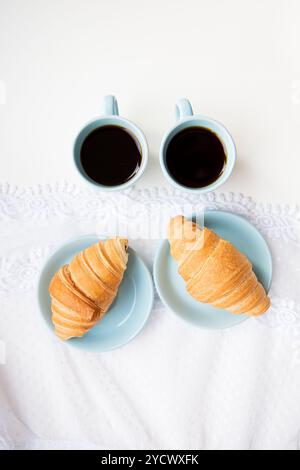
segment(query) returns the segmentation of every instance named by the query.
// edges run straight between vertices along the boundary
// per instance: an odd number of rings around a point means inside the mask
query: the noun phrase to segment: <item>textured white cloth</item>
[[[239,195],[210,194],[199,197],[170,190],[129,190],[121,194],[105,194],[90,189],[59,184],[33,188],[19,188],[3,185],[0,189],[0,361],[4,362],[0,367],[0,449],[25,448],[60,448],[157,449],[162,448],[185,449],[297,449],[300,444],[300,274],[299,270],[300,224],[299,214],[296,208],[256,204],[252,199]],[[150,319],[141,334],[129,344],[112,352],[96,354],[74,349],[58,341],[44,326],[37,307],[35,287],[41,265],[51,250],[68,239],[86,233],[110,231],[115,220],[129,223],[133,232],[143,220],[153,216],[153,206],[160,211],[167,205],[183,205],[188,204],[231,211],[242,215],[259,228],[271,247],[274,263],[274,277],[271,293],[273,306],[270,312],[260,319],[251,319],[234,328],[223,331],[204,331],[185,323],[167,311],[157,298]],[[150,268],[157,240],[135,239],[130,242],[144,256]]]

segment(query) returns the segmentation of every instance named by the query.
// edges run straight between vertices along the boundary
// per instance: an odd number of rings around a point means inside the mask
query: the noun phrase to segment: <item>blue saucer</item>
[[[161,243],[157,251],[154,263],[154,278],[157,290],[162,301],[176,315],[198,327],[209,329],[222,329],[234,326],[249,318],[247,315],[234,315],[224,310],[218,309],[196,301],[188,294],[185,288],[185,284],[178,272],[178,268],[177,264],[170,254],[169,241],[164,239]],[[269,248],[262,236],[255,227],[250,224],[246,219],[228,212],[218,211],[207,211],[205,214],[205,226],[214,231],[219,235],[232,243],[242,252],[246,255],[253,265],[253,269],[257,277],[267,291],[269,290],[271,284],[272,274],[272,260]]]
[[[66,344],[89,351],[100,352],[108,351],[119,347],[131,341],[143,328],[150,314],[152,308],[154,295],[152,278],[147,267],[135,251],[129,248],[129,257],[127,269],[120,287],[115,301],[107,313],[101,321],[82,338],[74,338],[66,342]],[[75,254],[97,242],[98,238],[95,236],[84,236],[68,242],[51,255],[45,264],[40,274],[38,285],[38,299],[41,315],[49,329],[54,333],[54,328],[51,319],[51,304],[48,290],[50,282],[54,274],[63,265],[69,263]]]

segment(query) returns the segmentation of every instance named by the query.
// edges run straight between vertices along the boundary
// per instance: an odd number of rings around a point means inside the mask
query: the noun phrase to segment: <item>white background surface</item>
[[[218,119],[228,127],[236,141],[239,158],[235,173],[222,189],[229,191],[242,192],[263,201],[295,203],[300,200],[299,186],[300,70],[298,57],[300,4],[295,0],[166,0],[109,0],[0,0],[0,90],[4,104],[0,105],[0,181],[23,184],[40,183],[61,180],[78,181],[72,166],[72,143],[83,123],[99,114],[102,95],[113,93],[117,96],[121,113],[141,126],[147,136],[152,157],[148,170],[139,184],[144,187],[166,185],[157,161],[160,140],[174,119],[174,102],[185,95],[191,100],[195,111]]]

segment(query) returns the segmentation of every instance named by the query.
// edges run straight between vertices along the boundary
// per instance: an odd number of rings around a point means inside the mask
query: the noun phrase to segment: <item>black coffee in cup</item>
[[[134,177],[139,170],[142,160],[142,152],[140,144],[135,137],[128,130],[123,127],[115,125],[106,125],[98,128],[91,132],[85,139],[81,147],[80,156],[81,164],[84,171],[89,178],[95,182],[104,186],[118,186],[124,184]]]
[[[227,159],[224,147],[222,143],[216,134],[207,128],[199,126],[193,126],[182,130],[173,137],[169,143],[166,152],[166,165],[171,177],[180,184],[188,188],[202,188],[208,186],[217,180],[223,172]]]

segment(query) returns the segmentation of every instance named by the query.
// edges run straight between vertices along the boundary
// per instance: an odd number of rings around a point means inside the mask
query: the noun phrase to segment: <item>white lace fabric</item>
[[[5,185],[0,186],[0,361],[0,427],[0,449],[42,448],[155,449],[163,448],[186,449],[297,449],[299,445],[300,419],[300,251],[300,216],[297,207],[262,205],[240,194],[212,194],[196,196],[172,190],[129,190],[122,193],[106,193],[66,184],[57,184],[30,188],[21,188]],[[78,351],[60,342],[46,329],[39,316],[35,289],[40,268],[50,252],[68,239],[84,234],[113,231],[116,218],[120,224],[129,224],[133,233],[153,214],[153,207],[160,211],[167,206],[203,205],[208,209],[222,209],[242,215],[258,228],[267,240],[273,254],[274,274],[271,291],[272,309],[260,319],[251,319],[229,330],[210,332],[193,327],[169,313],[157,297],[151,317],[141,334],[129,344],[113,352],[98,354]],[[157,241],[135,236],[130,243],[142,254],[151,269]]]

